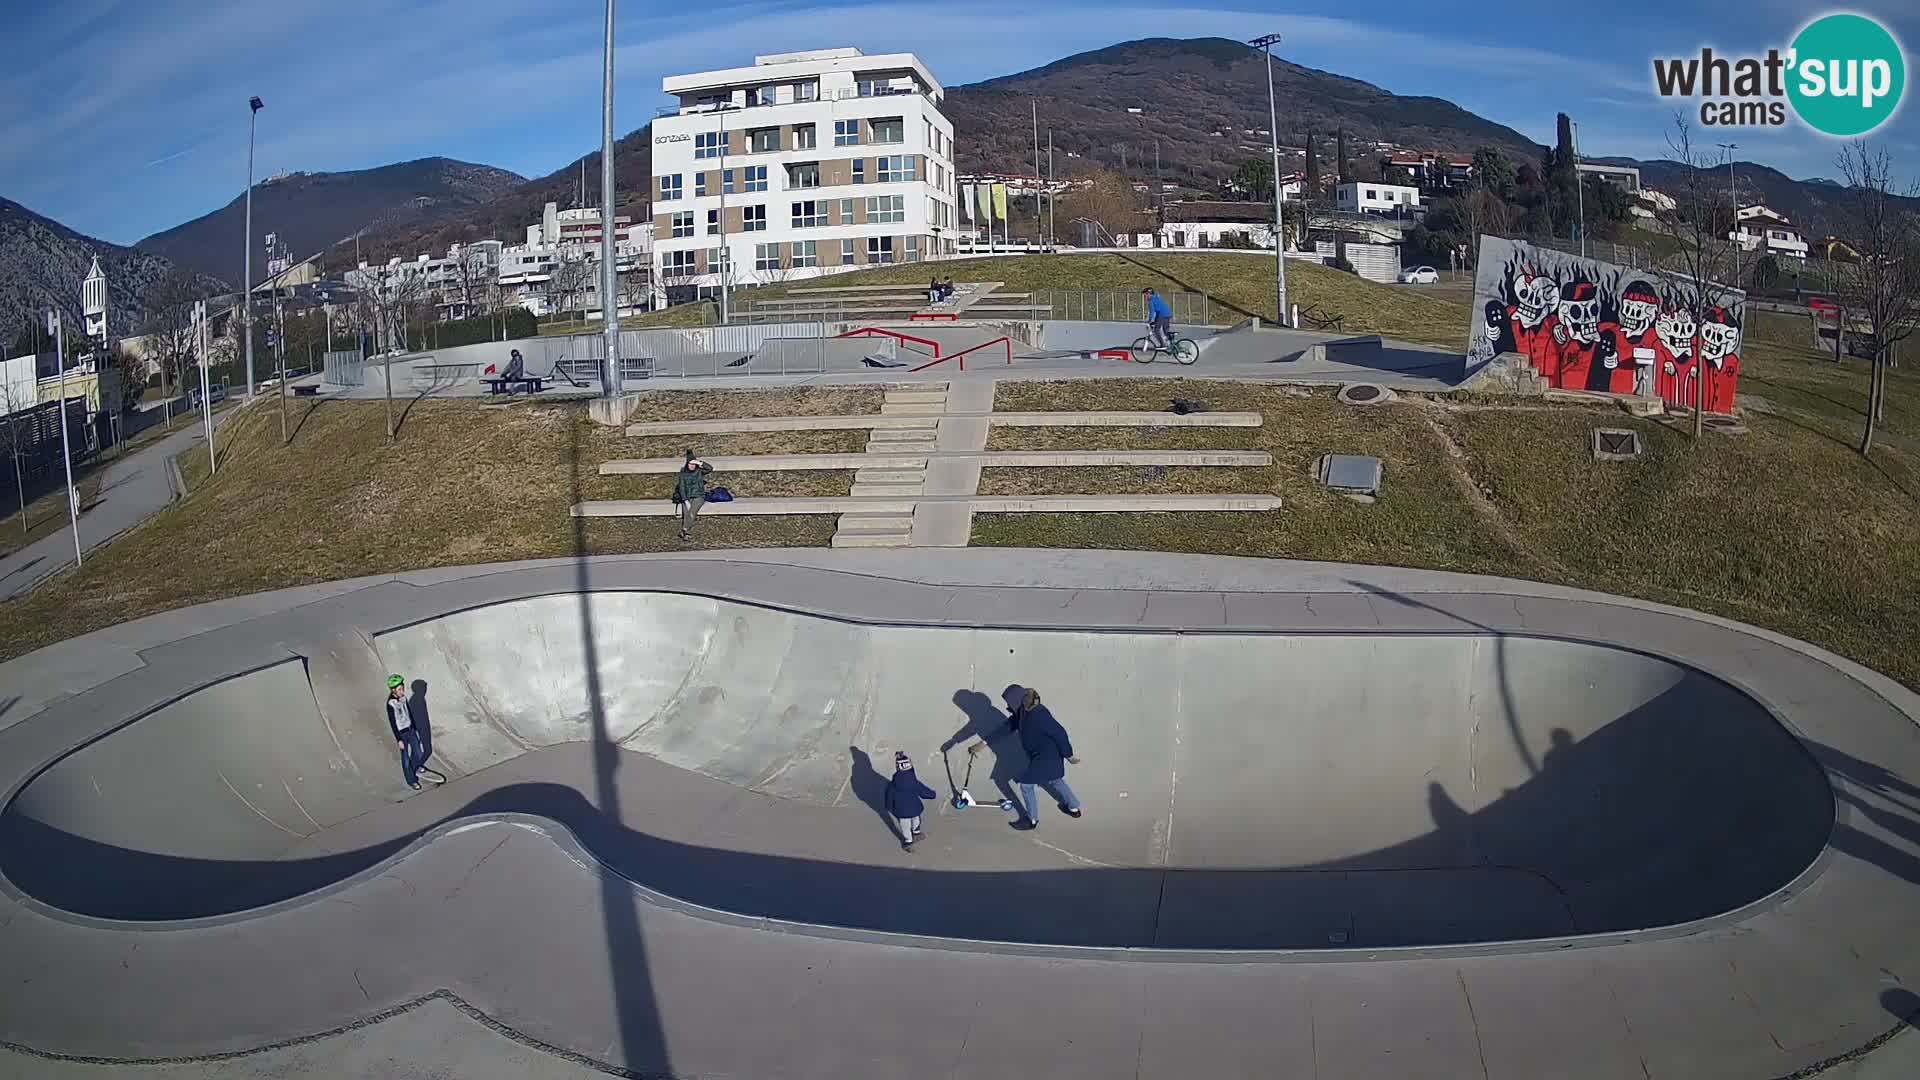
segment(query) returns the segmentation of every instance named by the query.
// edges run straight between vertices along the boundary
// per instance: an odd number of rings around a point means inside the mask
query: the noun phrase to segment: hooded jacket
[[[924,809],[923,799],[936,798],[936,793],[919,780],[912,768],[895,771],[889,782],[885,794],[886,806],[890,814],[897,819],[910,819],[922,816]]]
[[[1021,709],[1014,713],[1010,725],[1019,735],[1022,746],[1029,759],[1026,771],[1019,779],[1022,783],[1044,783],[1064,778],[1065,759],[1075,755],[1067,733],[1044,704],[1037,704],[1031,709]]]

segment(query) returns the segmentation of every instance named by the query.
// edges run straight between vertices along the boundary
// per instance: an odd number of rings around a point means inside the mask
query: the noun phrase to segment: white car
[[[1430,266],[1420,266],[1403,270],[1399,275],[1398,279],[1399,283],[1410,283],[1433,284],[1438,282],[1438,276],[1436,270]]]

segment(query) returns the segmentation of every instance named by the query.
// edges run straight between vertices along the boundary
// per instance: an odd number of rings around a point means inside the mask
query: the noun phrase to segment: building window
[[[722,190],[723,194],[734,194],[734,170],[728,169],[722,172]]]
[[[695,173],[695,197],[703,197],[707,195],[707,175],[705,172]]]
[[[937,153],[937,143],[936,132],[930,120],[923,120],[925,131],[925,145],[932,151]]]
[[[695,134],[694,156],[696,160],[701,159],[722,157],[724,144],[724,135],[719,132],[703,132]]]
[[[904,240],[904,252],[902,262],[919,262],[919,236],[906,236]]]
[[[743,190],[747,192],[763,192],[768,190],[767,166],[749,166],[742,170],[743,174]]]
[[[776,104],[775,88],[771,86],[748,88],[745,93],[746,104],[750,107]]]
[[[690,211],[673,213],[670,218],[671,228],[671,238],[691,237],[694,233],[694,214]]]
[[[670,174],[659,177],[660,188],[659,201],[671,201],[680,199],[683,193],[682,174]]]
[[[729,249],[723,246],[709,249],[707,253],[707,270],[711,273],[716,272],[725,273],[731,270]]]
[[[852,182],[855,184],[863,184],[866,182],[865,167],[865,159],[856,158],[852,160],[851,164],[852,170]]]
[[[859,120],[854,119],[836,120],[834,124],[834,146],[858,145],[859,141]]]
[[[890,223],[903,223],[905,219],[904,212],[904,195],[892,195],[867,198],[866,202],[867,222],[871,224]]]
[[[792,266],[797,268],[802,267],[814,267],[818,266],[817,246],[816,241],[792,241],[790,249]]]
[[[792,228],[825,227],[828,223],[828,202],[823,200],[808,200],[801,202],[793,202],[792,207]]]
[[[853,224],[855,220],[855,208],[857,200],[853,199],[841,199],[839,210],[839,224],[844,225]]]
[[[743,223],[743,231],[767,231],[766,209],[764,205],[745,206],[742,211]]]
[[[795,132],[794,149],[799,150],[815,149],[816,145],[816,124],[805,124],[795,126]]]
[[[896,144],[904,142],[904,119],[900,117],[876,118],[871,121],[872,133],[872,142],[879,144]]]
[[[777,152],[781,149],[780,140],[780,128],[769,128],[755,129],[749,132],[749,151],[755,153]]]
[[[802,102],[817,101],[819,94],[819,83],[815,80],[801,82],[794,84],[794,100]]]
[[[761,272],[776,271],[780,269],[784,252],[785,245],[777,242],[756,245],[755,262],[755,270]]]
[[[716,209],[707,211],[707,220],[706,231],[707,235],[717,235],[720,231],[720,212]]]
[[[856,241],[852,239],[844,239],[841,243],[841,263],[849,265],[856,263]]]
[[[663,277],[683,277],[693,275],[696,271],[696,252],[689,250],[683,251],[668,251],[663,254]]]
[[[819,163],[804,163],[787,166],[788,180],[788,188],[794,189],[817,188],[820,184]]]
[[[883,183],[887,182],[910,181],[915,179],[915,158],[909,154],[879,158],[877,181]]]
[[[867,238],[867,262],[872,263],[890,263],[894,261],[894,251],[893,236],[874,236]]]
[[[887,93],[891,90],[890,82],[886,80],[858,80],[857,85],[857,92],[859,97],[870,97]]]

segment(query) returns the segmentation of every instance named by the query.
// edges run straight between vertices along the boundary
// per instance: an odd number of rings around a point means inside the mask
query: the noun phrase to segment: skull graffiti
[[[1718,306],[1709,309],[1699,329],[1702,357],[1717,368],[1723,366],[1727,356],[1737,349],[1739,331],[1724,308]]]
[[[1558,291],[1553,282],[1545,276],[1523,272],[1515,282],[1516,314],[1522,325],[1531,328],[1539,326],[1554,309],[1558,300]]]
[[[1639,339],[1654,324],[1659,308],[1658,298],[1651,285],[1643,281],[1635,281],[1623,291],[1619,311],[1619,324],[1624,334],[1630,338]]]
[[[1687,312],[1669,307],[1659,313],[1656,324],[1657,334],[1669,353],[1676,357],[1684,357],[1692,352],[1692,341],[1696,329],[1692,316]]]
[[[1598,338],[1599,298],[1597,288],[1589,281],[1575,281],[1558,291],[1558,312],[1561,324],[1566,327],[1572,340],[1585,344],[1593,344]]]

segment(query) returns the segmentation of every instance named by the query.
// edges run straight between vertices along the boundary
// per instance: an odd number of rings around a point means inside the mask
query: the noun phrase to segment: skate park
[[[13,702],[1,719],[0,936],[21,980],[7,984],[5,1042],[37,1060],[166,1061],[255,1052],[450,1001],[500,1035],[595,1067],[654,1074],[845,1075],[952,1061],[966,1075],[1036,1064],[1021,1027],[1037,1014],[1070,1032],[1074,1053],[1042,1059],[1047,1073],[1579,1076],[1785,1076],[1872,1045],[1888,1028],[1882,996],[1920,961],[1910,913],[1920,877],[1902,842],[1920,759],[1914,696],[1885,678],[1785,637],[1704,615],[1555,586],[1439,572],[1146,553],[925,550],[611,557],[419,572],[217,602],[104,630],[0,666]],[[1003,724],[1009,690],[1034,686],[1074,734],[1082,821],[1043,807],[1039,831],[1015,834],[992,799],[1024,763],[1015,743],[993,737],[968,776],[966,746]],[[374,699],[389,669],[426,700],[442,787],[405,791]],[[982,805],[929,808],[926,850],[901,854],[872,800],[893,753],[907,752],[944,801],[965,785]]]

